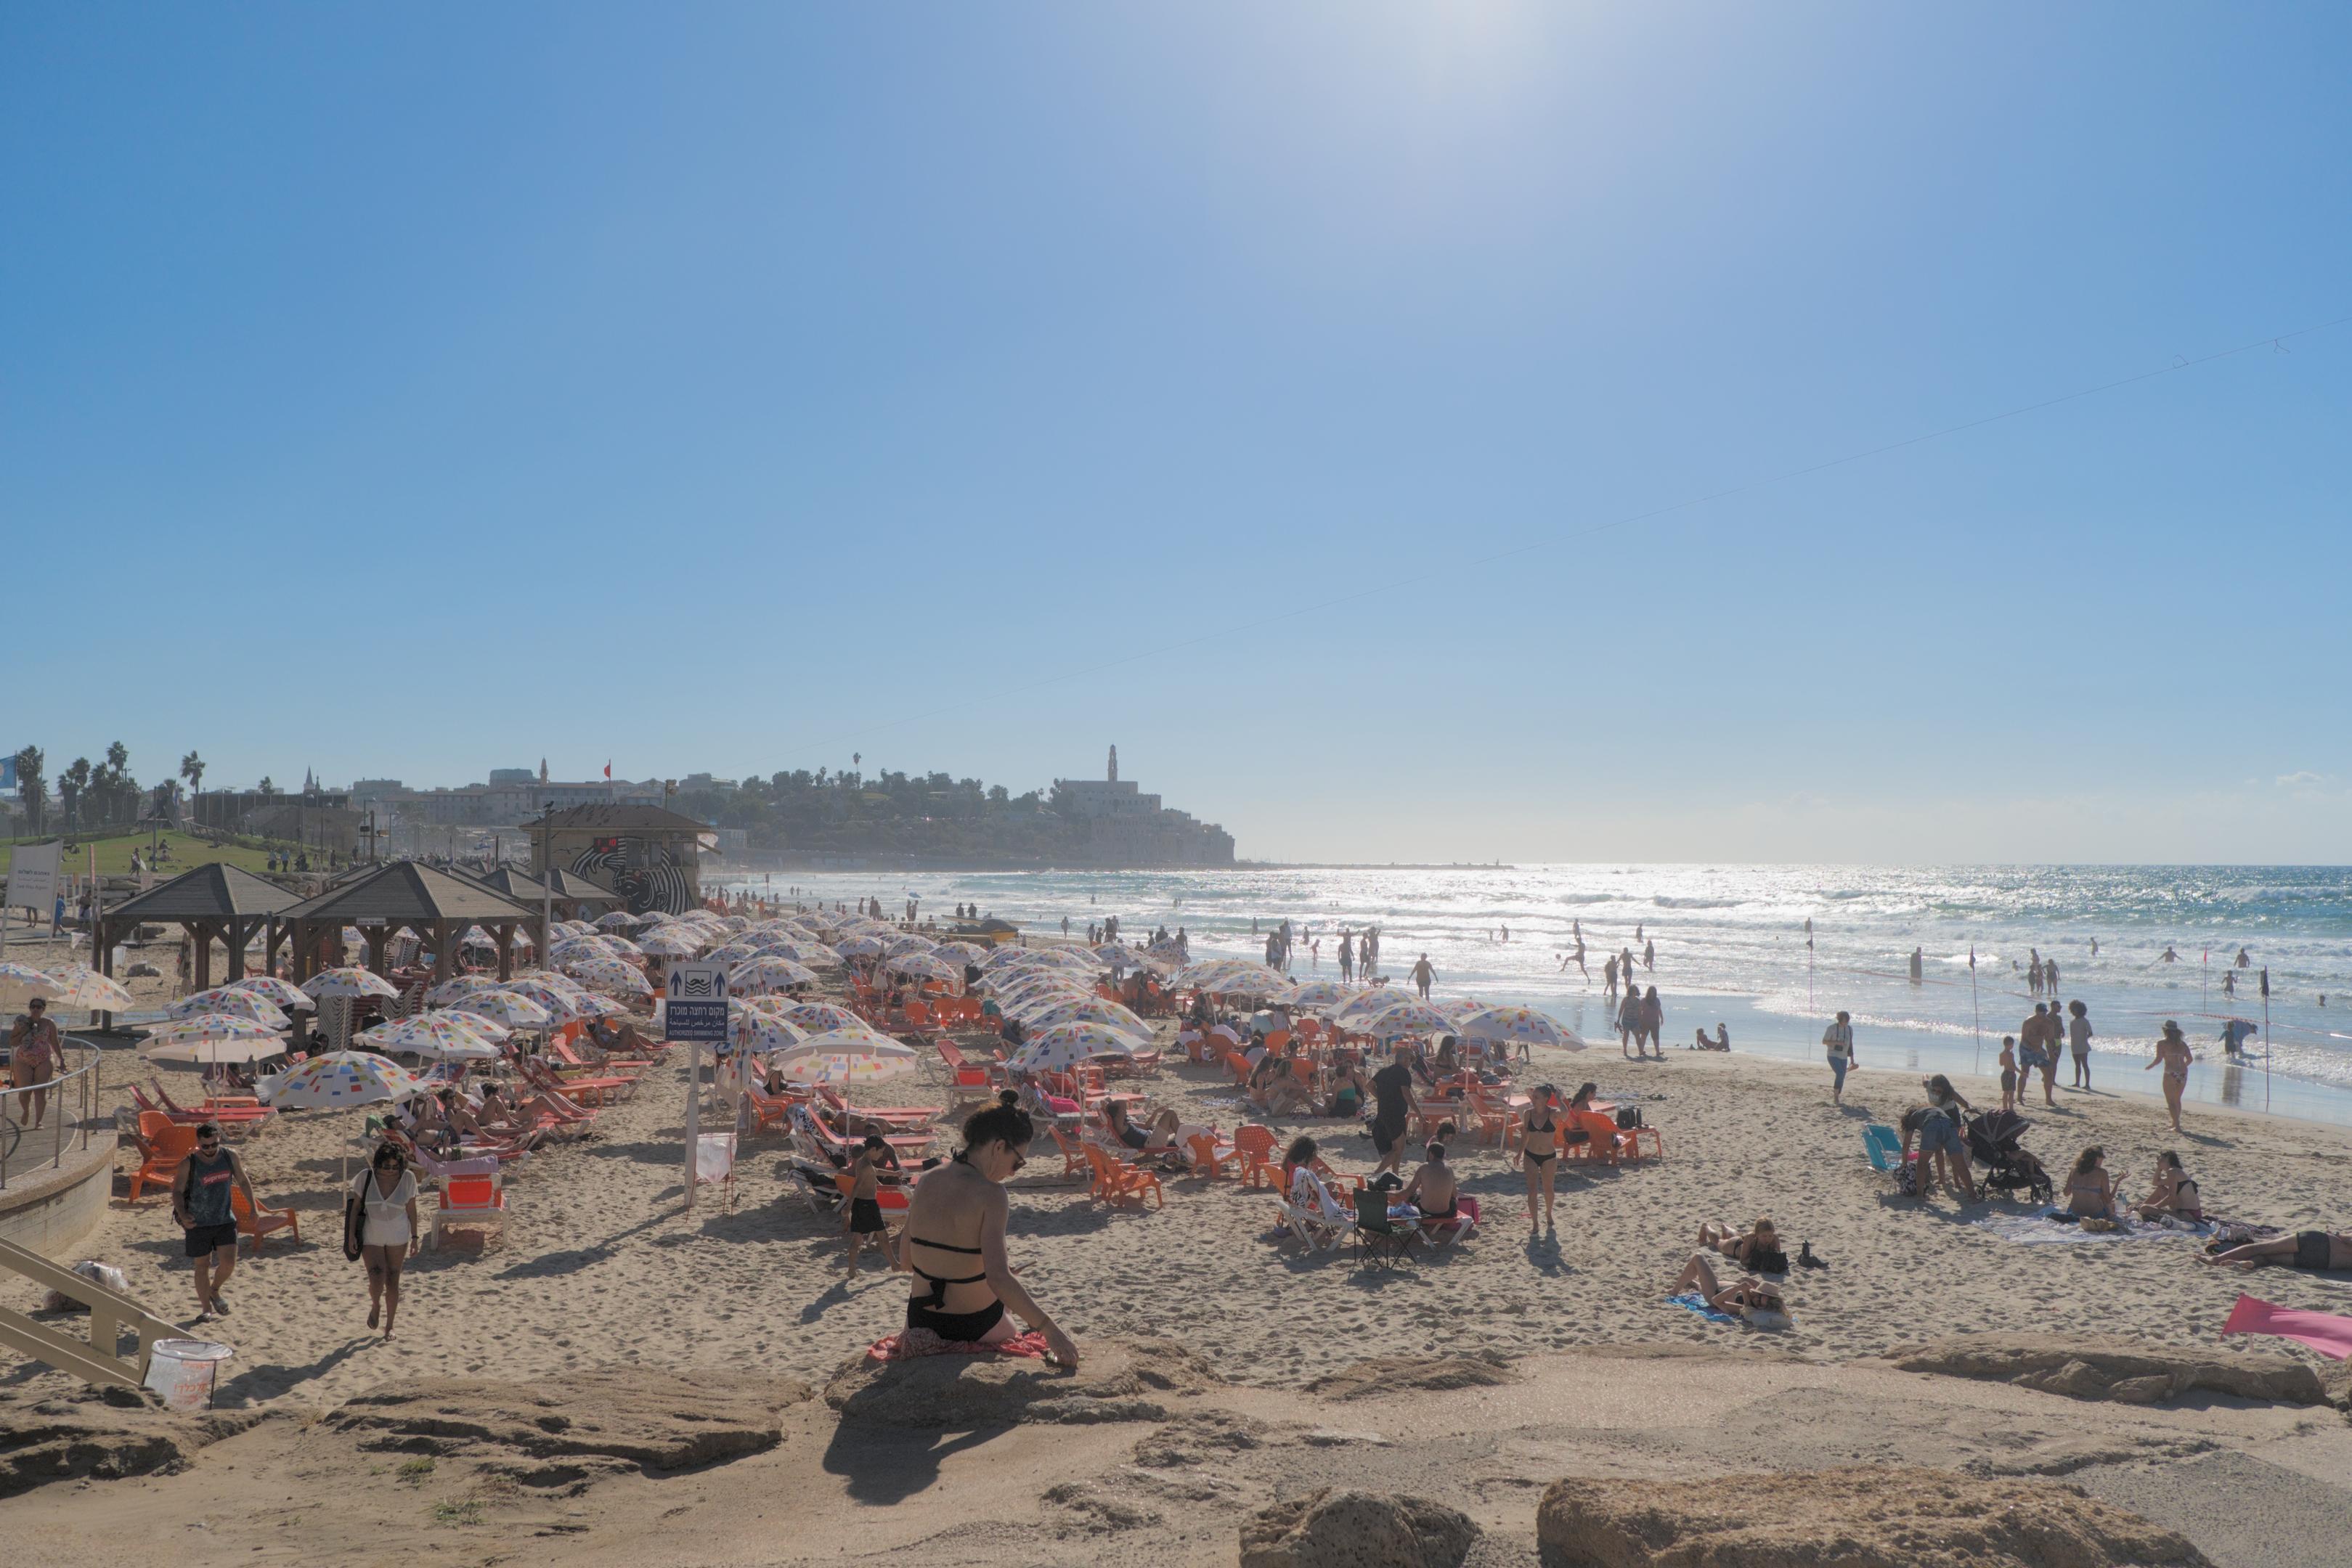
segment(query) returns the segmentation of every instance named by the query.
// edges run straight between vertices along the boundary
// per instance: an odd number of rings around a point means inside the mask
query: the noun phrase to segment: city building
[[[1052,800],[1057,812],[1084,825],[1084,852],[1087,863],[1104,866],[1231,865],[1234,859],[1234,839],[1221,826],[1204,823],[1183,811],[1165,808],[1160,795],[1142,793],[1137,781],[1119,779],[1116,746],[1110,749],[1105,780],[1055,780]]]

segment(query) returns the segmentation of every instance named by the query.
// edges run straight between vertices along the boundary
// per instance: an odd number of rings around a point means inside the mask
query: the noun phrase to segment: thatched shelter
[[[296,894],[261,877],[224,862],[201,865],[100,914],[94,937],[98,968],[111,977],[114,945],[142,925],[179,925],[194,946],[191,983],[198,990],[212,986],[211,952],[214,940],[222,941],[228,954],[229,979],[240,978],[241,954],[257,934],[264,936],[262,970],[271,972],[285,915],[300,902]]]
[[[539,954],[547,952],[540,909],[521,904],[477,882],[411,862],[396,862],[377,868],[283,912],[280,917],[292,933],[294,951],[290,977],[298,983],[341,961],[343,927],[355,927],[362,936],[368,967],[383,972],[385,950],[393,935],[404,926],[414,930],[433,953],[435,979],[446,977],[459,939],[469,925],[480,925],[497,939],[499,977],[511,977],[513,936],[518,928],[529,932]]]

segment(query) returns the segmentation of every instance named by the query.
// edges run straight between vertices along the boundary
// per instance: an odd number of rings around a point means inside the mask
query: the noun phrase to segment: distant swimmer
[[[1510,934],[1507,924],[1500,927],[1502,942],[1507,944],[1510,939]]]
[[[2247,949],[2242,946],[2238,951],[2234,963],[2235,967],[2239,968],[2251,967],[2251,959]]]
[[[1576,939],[1570,957],[1589,981],[1590,972],[1586,961],[1586,949],[1580,934]]]
[[[2166,963],[2173,963],[2178,961],[2178,955],[2171,946],[2168,946],[2160,956],[2160,961]]]
[[[2234,997],[2234,970],[2225,969],[2222,985],[2225,997]]]
[[[1642,923],[1637,922],[1637,925],[1635,935],[1635,940],[1639,941],[1643,939],[1643,926]]]
[[[1646,970],[1654,970],[1654,956],[1655,953],[1654,942],[1645,942],[1643,953],[1643,966]]]
[[[1923,953],[1921,948],[1916,946],[1909,957],[1908,967],[1910,982],[1916,985],[1923,982]]]
[[[2096,937],[2090,938],[2089,949],[2092,956],[2095,957],[2098,954],[2099,945]]]
[[[1421,954],[1418,960],[1410,972],[1411,977],[1422,999],[1427,999],[1435,975],[1425,952]]]

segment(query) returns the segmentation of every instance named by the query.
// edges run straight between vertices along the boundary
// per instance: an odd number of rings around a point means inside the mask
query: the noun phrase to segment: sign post
[[[664,1004],[664,1032],[666,1040],[688,1044],[688,1092],[685,1115],[685,1194],[687,1209],[693,1207],[698,1159],[698,1111],[701,1044],[722,1044],[729,1037],[728,967],[720,963],[672,961],[667,971]]]
[[[6,906],[31,906],[43,920],[51,918],[63,871],[61,841],[53,840],[44,844],[16,846],[11,857],[5,900]]]

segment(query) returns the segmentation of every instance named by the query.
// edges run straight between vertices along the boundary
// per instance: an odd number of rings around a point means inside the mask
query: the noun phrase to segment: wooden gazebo
[[[196,867],[117,906],[102,911],[93,937],[100,972],[112,977],[115,942],[144,924],[180,925],[194,943],[193,988],[201,990],[213,985],[211,955],[213,941],[221,940],[227,953],[228,979],[240,978],[241,953],[257,934],[264,936],[262,969],[270,973],[284,916],[300,901],[295,894],[261,877],[224,862]]]
[[[588,919],[625,904],[620,895],[571,873],[556,870],[551,889],[540,880],[510,867],[501,867],[488,873],[468,877],[535,913],[543,914],[548,896],[551,892],[554,915],[558,920]]]
[[[382,866],[283,912],[279,917],[292,933],[293,949],[290,978],[298,983],[341,961],[343,927],[357,927],[365,945],[367,967],[383,973],[389,939],[404,926],[413,929],[433,952],[435,979],[446,977],[457,941],[469,925],[481,925],[497,940],[499,978],[512,977],[514,932],[529,931],[539,953],[547,951],[540,908],[528,908],[478,883],[408,861]]]

